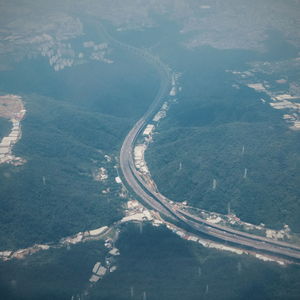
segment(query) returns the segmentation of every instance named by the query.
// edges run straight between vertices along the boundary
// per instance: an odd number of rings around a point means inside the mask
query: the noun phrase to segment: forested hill
[[[271,227],[280,228],[287,223],[295,232],[300,232],[300,194],[299,190],[300,174],[300,132],[292,130],[282,118],[284,112],[273,109],[268,103],[269,97],[237,83],[234,77],[228,70],[233,69],[242,70],[246,68],[246,62],[258,57],[247,51],[224,51],[204,48],[191,54],[181,50],[181,58],[179,64],[183,71],[180,81],[182,92],[178,94],[176,103],[171,106],[166,119],[162,121],[146,156],[152,174],[161,192],[175,201],[186,201],[194,206],[216,212],[227,213],[228,206],[243,220],[257,224],[264,223]],[[214,178],[217,183],[216,191],[212,188]],[[265,103],[261,100],[262,96],[266,99]],[[245,168],[247,175],[245,179]]]

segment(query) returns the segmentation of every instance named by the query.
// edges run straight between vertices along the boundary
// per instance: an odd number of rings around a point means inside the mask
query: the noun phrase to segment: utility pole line
[[[182,169],[182,162],[180,162],[179,165],[179,171],[183,170]]]
[[[242,155],[244,155],[245,151],[245,146],[243,144],[242,151]]]
[[[217,183],[216,179],[213,179],[213,190],[216,190],[217,184]]]
[[[242,267],[241,262],[238,262],[237,269],[238,273],[240,273],[242,269]]]
[[[134,294],[134,289],[131,285],[130,292],[131,298],[133,298]]]
[[[205,294],[208,294],[209,288],[208,284],[207,283],[206,288]]]
[[[143,300],[147,300],[147,296],[145,290],[143,293]]]
[[[139,229],[141,235],[143,232],[143,224],[141,221],[139,224]]]

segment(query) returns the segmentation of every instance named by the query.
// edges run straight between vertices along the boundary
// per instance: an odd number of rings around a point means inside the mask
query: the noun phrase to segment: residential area
[[[19,157],[14,156],[12,152],[14,145],[21,139],[22,135],[21,126],[21,122],[25,115],[26,111],[21,97],[16,95],[5,95],[0,97],[0,117],[11,120],[12,125],[11,129],[7,136],[3,137],[0,143],[0,164],[5,163],[9,163],[17,166],[25,163],[25,160]]]

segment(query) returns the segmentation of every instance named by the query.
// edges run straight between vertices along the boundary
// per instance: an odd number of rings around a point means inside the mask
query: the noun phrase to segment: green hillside
[[[16,167],[5,165],[0,166],[1,181],[0,194],[5,196],[1,197],[1,219],[0,226],[2,234],[0,243],[2,249],[28,246],[37,242],[52,241],[77,232],[109,224],[120,217],[121,213],[120,208],[121,200],[118,196],[118,188],[114,182],[115,171],[113,169],[113,163],[107,163],[104,157],[104,153],[109,153],[118,147],[126,130],[126,123],[120,119],[103,115],[96,113],[86,112],[75,106],[60,103],[51,99],[35,95],[23,98],[26,102],[28,112],[23,123],[23,136],[16,146],[14,152],[28,161],[22,166]],[[100,166],[108,167],[110,177],[109,182],[100,183],[93,180],[93,172]],[[111,188],[111,193],[104,195],[100,192],[109,184]]]
[[[282,113],[261,102],[261,95],[246,87],[232,88],[234,81],[230,73],[224,72],[228,68],[242,68],[246,59],[232,60],[229,52],[220,52],[213,50],[209,53],[203,50],[193,54],[194,58],[198,55],[198,62],[192,66],[189,62],[192,58],[183,56],[181,60],[181,65],[188,62],[179,85],[183,88],[178,97],[178,103],[172,105],[167,117],[160,125],[146,157],[150,165],[150,170],[161,192],[177,202],[186,200],[193,206],[226,214],[229,202],[233,212],[246,221],[258,224],[262,222],[272,227],[279,228],[287,223],[295,231],[300,232],[300,194],[299,190],[300,174],[300,143],[299,132],[290,130],[282,118]],[[212,190],[213,178],[217,181],[217,190]],[[243,178],[245,169],[247,169],[247,178]]]
[[[0,241],[0,249],[14,249],[42,242],[51,242],[72,234],[110,224],[121,217],[123,201],[119,196],[120,186],[114,180],[117,174],[114,168],[120,147],[125,136],[136,120],[142,115],[157,92],[159,79],[155,70],[140,58],[118,49],[113,49],[114,64],[90,63],[75,66],[59,72],[54,72],[44,59],[25,60],[17,65],[16,69],[0,72],[2,92],[18,94],[22,96],[27,112],[22,124],[22,138],[13,149],[14,154],[28,160],[23,166],[16,167],[8,165],[0,166],[0,209],[1,216],[0,225],[1,236]],[[99,167],[107,168],[109,178],[104,182],[96,182],[92,176]],[[113,161],[107,162],[104,155],[109,155]],[[109,193],[101,193],[109,187]],[[137,68],[130,68],[133,64]]]

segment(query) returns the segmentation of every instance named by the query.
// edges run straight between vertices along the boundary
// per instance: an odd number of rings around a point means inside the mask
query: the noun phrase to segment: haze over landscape
[[[300,0],[148,0],[64,0],[58,1],[0,0],[0,290],[0,299],[149,299],[300,299],[300,70]]]

